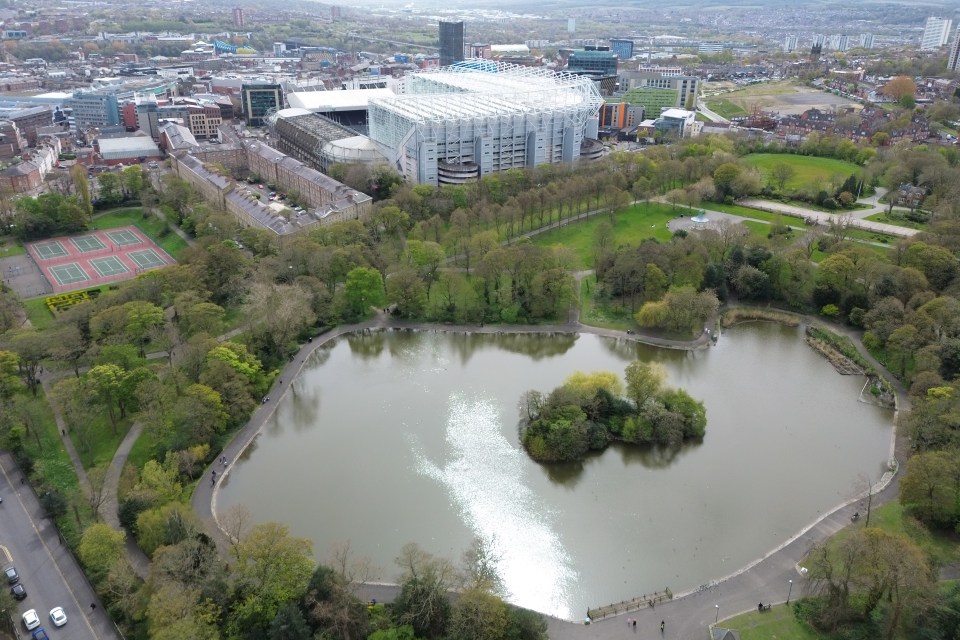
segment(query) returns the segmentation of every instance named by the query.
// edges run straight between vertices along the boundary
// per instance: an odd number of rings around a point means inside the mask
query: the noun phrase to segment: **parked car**
[[[29,631],[35,629],[40,626],[40,620],[35,609],[31,609],[22,614],[22,621],[25,627]]]
[[[65,613],[63,608],[58,606],[50,611],[50,618],[53,623],[55,627],[60,627],[64,626],[67,622],[67,617]]]
[[[11,594],[16,600],[21,601],[27,597],[27,593],[22,583],[19,583],[10,588]]]
[[[32,640],[49,640],[49,637],[42,627],[35,630],[32,635]]]
[[[4,569],[4,573],[7,579],[9,584],[16,584],[20,578],[15,566],[11,565]]]

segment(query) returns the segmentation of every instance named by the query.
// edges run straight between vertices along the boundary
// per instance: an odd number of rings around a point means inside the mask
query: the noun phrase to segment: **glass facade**
[[[448,22],[440,21],[439,28],[440,66],[447,66],[464,60],[464,24],[462,21],[456,22]]]
[[[260,84],[256,85],[243,85],[241,95],[243,115],[249,126],[261,126],[265,124],[264,119],[269,113],[283,108],[282,90],[279,84]]]

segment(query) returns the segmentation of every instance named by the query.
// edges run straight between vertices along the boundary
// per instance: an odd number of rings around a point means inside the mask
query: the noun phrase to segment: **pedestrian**
[[[283,381],[282,377],[279,381],[279,382],[282,386],[283,383]]]
[[[94,602],[90,604],[91,612],[93,612],[96,610],[97,606]]]
[[[665,621],[661,620],[660,627],[661,632],[663,635],[665,628]]]
[[[216,472],[214,469],[211,474],[211,485],[214,485],[216,481]]]
[[[61,432],[62,436],[66,437],[64,436],[66,435],[65,430],[62,429]]]
[[[635,618],[632,623],[632,626],[634,630],[635,633],[637,625],[637,621]]]

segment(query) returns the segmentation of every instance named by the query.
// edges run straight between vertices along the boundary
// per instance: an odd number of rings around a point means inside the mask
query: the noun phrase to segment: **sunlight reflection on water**
[[[509,443],[503,435],[496,403],[486,399],[468,399],[455,394],[450,397],[445,439],[450,448],[450,459],[442,468],[417,452],[417,471],[444,485],[469,527],[479,536],[489,541],[499,559],[498,568],[511,601],[518,605],[563,618],[570,618],[570,593],[578,575],[571,565],[571,559],[554,529],[552,514],[539,501],[526,483],[524,452]]]

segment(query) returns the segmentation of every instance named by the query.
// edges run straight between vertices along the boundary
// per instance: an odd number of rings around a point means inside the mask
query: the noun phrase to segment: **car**
[[[49,637],[44,629],[42,627],[35,630],[32,635],[32,640],[49,640]]]
[[[262,190],[264,189],[264,185],[262,184],[258,184],[258,188]]]
[[[67,622],[67,617],[65,613],[63,608],[58,606],[51,610],[49,614],[50,618],[53,623],[55,627],[60,627],[64,626]]]
[[[10,566],[4,569],[4,573],[7,579],[9,584],[16,584],[19,580],[19,575],[14,565],[10,565]]]
[[[21,601],[27,597],[27,593],[22,583],[19,583],[10,588],[11,594],[16,600]]]
[[[32,630],[40,626],[40,620],[35,609],[31,609],[22,614],[22,621],[25,627],[28,631]]]

